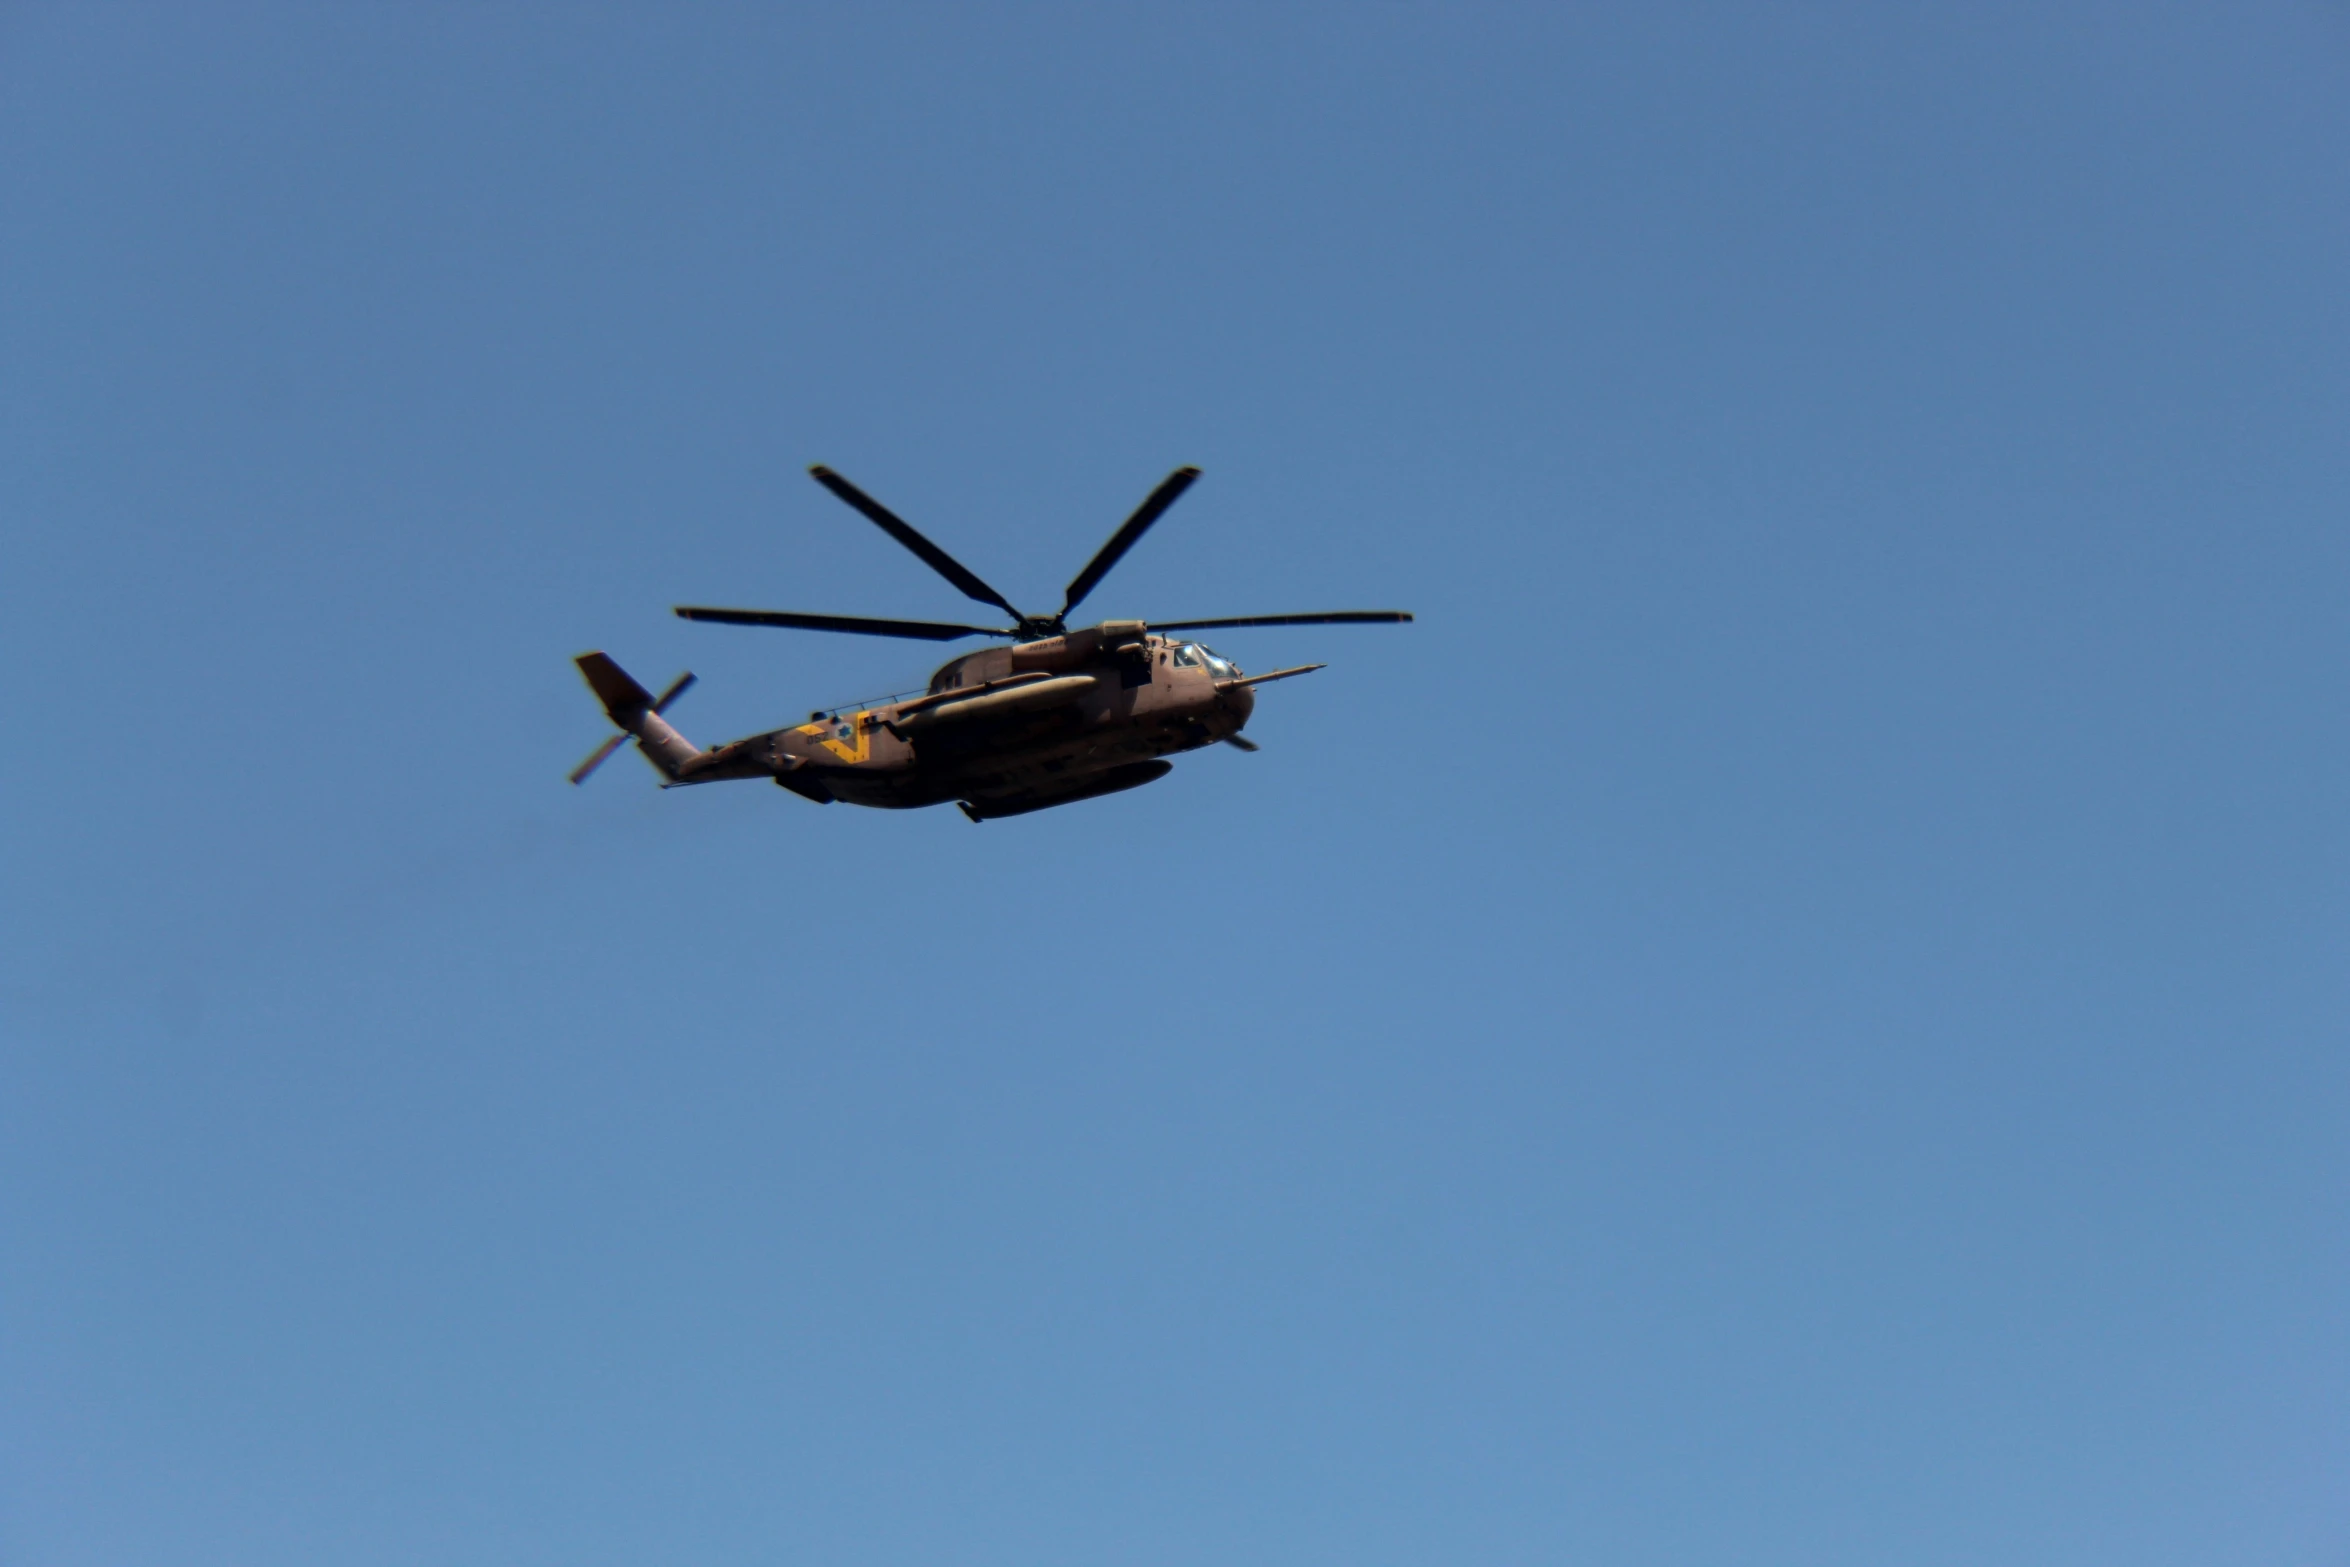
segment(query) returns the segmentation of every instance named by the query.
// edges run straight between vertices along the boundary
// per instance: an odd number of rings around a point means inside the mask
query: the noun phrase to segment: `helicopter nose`
[[[1235,721],[1235,728],[1244,726],[1253,713],[1254,705],[1254,694],[1251,688],[1244,686],[1236,686],[1219,694],[1219,702]]]

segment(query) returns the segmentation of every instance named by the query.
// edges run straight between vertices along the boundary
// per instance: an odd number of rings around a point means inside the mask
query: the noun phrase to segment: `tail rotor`
[[[633,737],[633,730],[625,729],[610,737],[569,774],[569,781],[575,786],[582,784],[625,742]],[[640,709],[654,715],[660,715],[695,682],[696,678],[691,672],[686,672],[673,681],[667,689]],[[609,709],[613,697],[599,686],[598,695],[606,697]],[[621,722],[621,712],[614,711],[615,722]],[[623,696],[622,707],[633,706]],[[595,674],[590,674],[591,684],[595,684]],[[600,659],[602,655],[589,655]],[[636,694],[642,696],[640,688]]]

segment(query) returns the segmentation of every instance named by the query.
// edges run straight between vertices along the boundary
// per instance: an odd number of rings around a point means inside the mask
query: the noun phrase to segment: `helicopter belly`
[[[1087,779],[1209,744],[1240,728],[1240,717],[1218,708],[1212,691],[1193,693],[1158,686],[1118,692],[1064,714],[1058,724],[1035,724],[1023,735],[999,734],[994,744],[965,753],[951,768],[952,795],[977,799],[1041,793],[1059,794]]]

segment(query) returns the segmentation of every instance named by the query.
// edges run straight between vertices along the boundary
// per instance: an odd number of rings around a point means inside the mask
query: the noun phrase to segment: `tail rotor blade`
[[[625,732],[615,734],[608,739],[582,763],[569,774],[569,782],[575,786],[585,782],[630,736]]]
[[[1061,613],[1064,618],[1087,596],[1151,526],[1165,513],[1200,476],[1201,469],[1187,465],[1174,471],[1153,490],[1141,505],[1104,545],[1068,587]]]

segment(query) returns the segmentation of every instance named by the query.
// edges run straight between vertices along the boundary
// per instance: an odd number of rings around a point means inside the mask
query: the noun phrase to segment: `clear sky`
[[[717,1563],[2338,1564],[2350,1549],[2349,831],[2350,21],[2338,6],[17,6],[0,15],[0,661],[12,688],[0,797],[0,1556],[13,1566]],[[747,783],[663,794],[630,754],[578,791],[563,776],[608,730],[569,658],[601,646],[650,683],[700,673],[674,717],[706,743],[925,678],[930,646],[679,623],[679,601],[962,620],[975,608],[805,478],[813,460],[849,473],[1017,599],[1039,607],[1169,468],[1206,476],[1086,606],[1100,617],[1405,606],[1416,626],[1232,632],[1211,639],[1249,667],[1329,660],[1260,699],[1254,757],[1217,747],[1141,792],[1007,822],[823,807]]]

